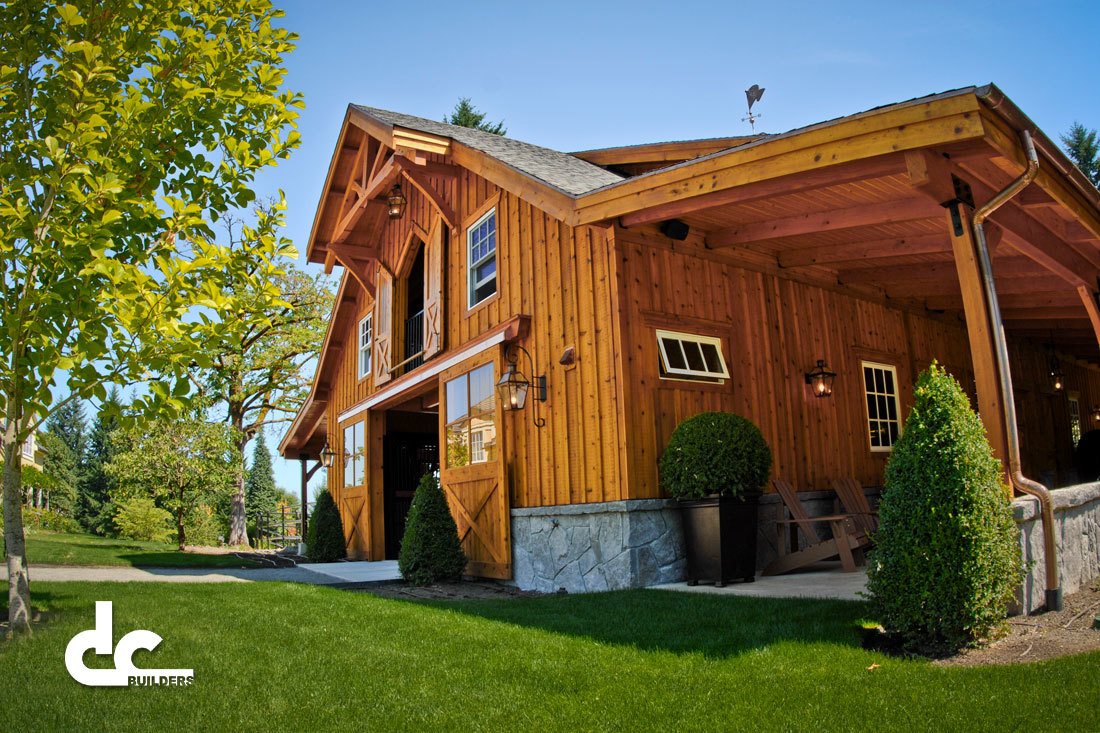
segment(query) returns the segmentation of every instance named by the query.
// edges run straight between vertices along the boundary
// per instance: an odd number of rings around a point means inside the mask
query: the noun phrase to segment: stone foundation
[[[630,500],[624,501],[515,509],[511,510],[511,533],[514,581],[521,589],[545,592],[589,592],[641,587],[682,580],[685,576],[686,562],[679,511],[665,500]]]
[[[1062,589],[1064,594],[1073,593],[1100,575],[1100,482],[1054,490],[1054,518]],[[1043,537],[1038,500],[1031,497],[1020,497],[1013,502],[1014,517],[1021,531],[1020,544],[1025,564],[1030,565],[1019,595],[1019,610],[1033,612],[1045,606],[1045,571],[1043,549]]]

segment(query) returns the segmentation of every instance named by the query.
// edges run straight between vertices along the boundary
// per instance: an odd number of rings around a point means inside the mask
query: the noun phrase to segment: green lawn
[[[326,588],[285,584],[211,585],[37,583],[34,602],[58,616],[34,636],[0,648],[0,685],[7,701],[0,708],[0,730],[498,730],[999,730],[1097,730],[1100,725],[1100,653],[1026,666],[969,669],[936,667],[926,662],[894,659],[858,648],[856,627],[867,607],[857,603],[754,599],[649,591],[454,603],[416,604]],[[135,655],[138,666],[194,667],[195,685],[183,688],[84,689],[68,677],[62,662],[65,645],[76,632],[92,625],[94,600],[114,600],[114,638],[136,627],[153,630],[165,638],[159,649]]]
[[[72,534],[37,531],[26,535],[28,560],[31,566],[42,565],[128,566],[230,568],[257,567],[256,563],[229,555],[209,555],[179,552],[175,545],[122,539],[112,539],[83,534]]]

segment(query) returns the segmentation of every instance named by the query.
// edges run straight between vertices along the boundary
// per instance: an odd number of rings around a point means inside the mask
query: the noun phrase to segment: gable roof
[[[482,152],[570,196],[576,196],[622,181],[623,177],[572,155],[514,139],[478,130],[396,112],[360,105],[351,105],[355,109],[388,125],[450,138]]]

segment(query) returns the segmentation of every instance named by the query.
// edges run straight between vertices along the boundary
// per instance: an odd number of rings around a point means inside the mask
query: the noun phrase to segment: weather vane
[[[754,103],[762,99],[765,89],[754,83],[745,93],[748,105],[748,116],[742,119],[742,121],[749,121],[752,132],[755,133],[755,122],[763,115],[754,114],[752,110]]]

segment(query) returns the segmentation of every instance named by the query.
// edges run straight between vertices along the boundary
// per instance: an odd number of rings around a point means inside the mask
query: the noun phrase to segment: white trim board
[[[445,370],[479,354],[492,347],[504,343],[506,334],[505,330],[501,330],[481,342],[474,344],[461,351],[432,364],[413,380],[407,382],[394,384],[372,395],[365,400],[339,414],[337,419],[340,424],[362,413],[404,391],[421,384]]]

